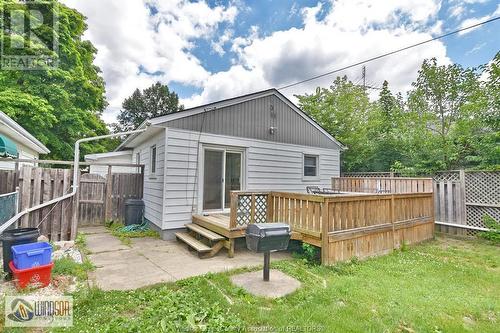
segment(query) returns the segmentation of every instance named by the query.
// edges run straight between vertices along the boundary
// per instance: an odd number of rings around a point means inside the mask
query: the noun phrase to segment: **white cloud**
[[[211,74],[190,51],[194,46],[194,40],[200,38],[209,39],[221,23],[232,24],[239,10],[234,6],[220,6],[210,7],[205,1],[191,2],[184,0],[172,0],[168,1],[154,0],[63,0],[66,5],[75,8],[87,17],[88,29],[84,38],[91,40],[98,50],[95,63],[101,68],[106,84],[107,97],[110,107],[102,114],[106,122],[113,122],[123,100],[137,88],[144,88],[159,80],[165,83],[174,81],[199,87]],[[154,6],[156,13],[151,15],[150,6]],[[159,75],[151,75],[151,73],[164,73]],[[141,68],[147,73],[141,72]]]
[[[225,54],[224,46],[230,41],[233,36],[234,31],[230,29],[226,29],[220,38],[216,41],[212,41],[211,45],[214,52],[221,56]]]
[[[186,105],[191,106],[271,87],[278,87],[354,63],[368,58],[431,38],[431,34],[440,32],[442,23],[435,18],[440,6],[439,1],[417,1],[402,1],[390,1],[388,6],[385,1],[379,6],[371,6],[365,1],[340,0],[335,2],[332,8],[323,20],[318,20],[317,15],[322,9],[322,4],[302,10],[304,27],[275,32],[267,36],[260,36],[257,30],[253,31],[251,36],[235,38],[231,49],[238,54],[238,60],[229,70],[212,75],[203,84],[203,92],[185,100]],[[367,64],[368,81],[380,86],[384,79],[389,81],[392,89],[403,92],[409,89],[424,58],[436,57],[441,64],[450,63],[444,44],[437,41]],[[293,95],[312,91],[318,86],[328,86],[337,75],[347,75],[353,80],[360,77],[361,68],[358,67],[282,91],[294,101]],[[412,18],[410,24],[404,25],[402,21],[404,16]],[[430,33],[420,32],[428,29]]]
[[[500,4],[499,4],[494,12],[488,15],[483,16],[481,17],[469,18],[465,20],[460,24],[460,28],[463,28],[474,25],[479,23],[490,19],[496,16],[500,15]],[[459,35],[464,35],[473,31],[480,28],[482,26],[478,26],[461,32],[460,31]]]
[[[471,49],[464,54],[466,55],[470,55],[477,52],[483,48],[486,44],[486,42],[482,42],[484,43],[479,43],[477,44]]]
[[[277,87],[350,64],[430,38],[441,30],[442,23],[436,17],[441,5],[441,0],[388,0],[375,2],[367,0],[336,0],[329,6],[323,6],[319,1],[316,6],[300,9],[304,26],[261,35],[259,26],[252,26],[246,35],[234,35],[234,29],[239,11],[252,11],[240,0],[232,1],[231,5],[210,7],[205,1],[191,2],[184,0],[163,1],[159,0],[63,0],[87,16],[89,29],[86,35],[98,49],[96,63],[103,70],[110,109],[103,115],[108,122],[113,121],[123,99],[131,94],[135,88],[143,88],[158,80],[165,83],[174,81],[201,88],[201,92],[181,101],[188,107],[272,87]],[[393,90],[403,92],[409,88],[424,58],[437,57],[440,63],[449,63],[444,44],[438,41],[367,64],[368,82],[379,86],[384,80],[388,80]],[[210,42],[212,50],[220,55],[231,52],[233,64],[228,70],[214,73],[192,54],[197,38],[204,38]],[[294,101],[293,94],[311,93],[316,86],[329,86],[336,74],[282,91]],[[348,75],[353,80],[360,77],[361,68],[354,68],[337,74]],[[146,5],[154,5],[157,11],[153,16]],[[224,23],[224,32],[220,37],[214,34],[219,30]],[[324,14],[323,20],[318,19],[319,13]],[[144,68],[147,73],[139,72],[139,67]],[[148,73],[163,72],[155,76]]]
[[[465,7],[460,5],[456,5],[454,6],[449,8],[448,12],[451,17],[457,18],[461,18],[465,12]]]

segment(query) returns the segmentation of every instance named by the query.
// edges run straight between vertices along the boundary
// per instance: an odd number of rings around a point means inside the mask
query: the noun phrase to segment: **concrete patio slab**
[[[294,292],[301,286],[300,282],[294,278],[289,276],[278,270],[270,269],[270,277],[269,281],[263,281],[263,273],[261,270],[257,271],[244,273],[232,276],[231,281],[238,286],[244,289],[250,293],[259,296],[271,298],[279,298]]]
[[[93,253],[107,252],[121,250],[129,249],[128,245],[125,245],[117,238],[111,235],[108,231],[103,231],[105,232],[99,233],[86,234],[86,243],[89,250]]]
[[[186,245],[173,241],[167,241],[151,238],[132,239],[131,246],[124,245],[104,228],[100,229],[94,229],[86,236],[87,246],[91,253],[88,257],[96,267],[93,277],[95,284],[103,290],[127,290],[134,289],[163,282],[169,282],[194,276],[201,275],[211,272],[222,272],[236,268],[260,266],[263,262],[263,256],[243,249],[236,251],[234,258],[228,258],[226,251],[221,251],[217,256],[207,259],[199,259],[196,254],[188,249]],[[290,258],[289,253],[281,252],[272,254],[272,260],[277,260]]]

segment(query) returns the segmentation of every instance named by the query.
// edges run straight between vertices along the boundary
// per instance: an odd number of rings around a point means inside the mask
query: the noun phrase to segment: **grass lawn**
[[[433,241],[385,256],[362,261],[354,261],[330,267],[311,266],[299,259],[275,263],[273,266],[299,279],[304,286],[298,291],[282,299],[272,300],[252,296],[230,283],[229,276],[235,272],[205,276],[128,292],[105,292],[95,289],[83,289],[75,294],[75,326],[66,331],[85,332],[106,331],[110,332],[185,331],[230,332],[247,329],[251,331],[314,332],[500,332],[500,247],[477,241],[462,241],[444,238]],[[131,273],[131,278],[140,272]]]

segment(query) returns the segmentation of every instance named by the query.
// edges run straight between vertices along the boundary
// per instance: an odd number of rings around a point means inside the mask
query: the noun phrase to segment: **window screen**
[[[310,155],[304,155],[304,176],[307,177],[315,177],[318,175],[317,170],[318,160],[318,156]]]

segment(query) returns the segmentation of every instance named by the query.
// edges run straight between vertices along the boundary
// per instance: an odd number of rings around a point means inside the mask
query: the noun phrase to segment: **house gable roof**
[[[232,106],[254,100],[270,96],[275,96],[303,119],[310,124],[324,136],[341,149],[346,149],[346,147],[332,136],[323,128],[287,98],[277,90],[275,88],[266,90],[245,95],[227,99],[199,106],[183,110],[184,111],[150,119],[139,126],[139,128],[144,128],[149,125],[165,127],[169,127],[169,124],[174,124],[182,119],[195,116],[195,115],[207,112],[212,112],[217,110],[226,109]],[[116,149],[118,150],[124,148],[127,144],[137,136],[132,135],[126,138],[124,142]]]

